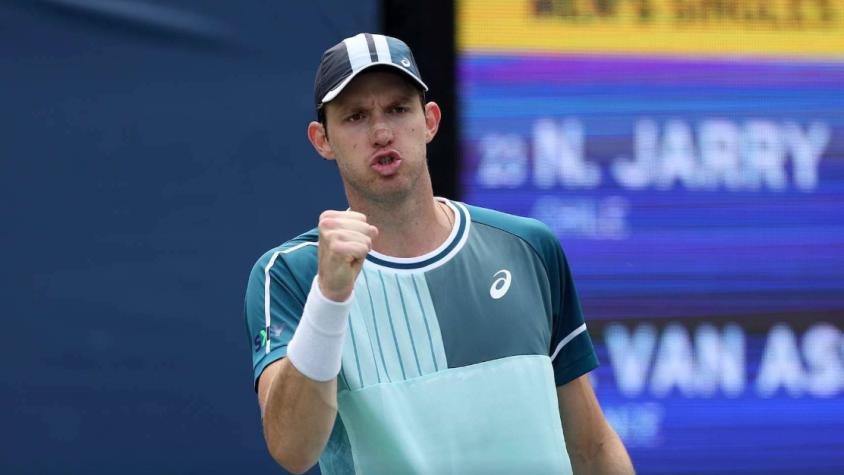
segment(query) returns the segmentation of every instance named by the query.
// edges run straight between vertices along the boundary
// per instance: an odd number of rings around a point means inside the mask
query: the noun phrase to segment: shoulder
[[[277,263],[282,263],[292,274],[308,274],[316,265],[318,238],[318,232],[315,228],[263,253],[254,264],[252,270],[252,275],[268,273],[277,267]]]
[[[479,224],[514,236],[526,242],[539,253],[544,255],[555,248],[559,248],[559,243],[556,237],[547,225],[535,219],[518,216],[490,209],[469,205],[465,205],[470,215],[473,224]]]

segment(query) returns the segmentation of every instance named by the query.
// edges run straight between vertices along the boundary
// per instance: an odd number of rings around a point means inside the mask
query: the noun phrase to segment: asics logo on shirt
[[[510,287],[511,283],[511,274],[507,269],[502,269],[494,274],[494,280],[490,289],[490,296],[494,299],[500,299],[506,294]]]

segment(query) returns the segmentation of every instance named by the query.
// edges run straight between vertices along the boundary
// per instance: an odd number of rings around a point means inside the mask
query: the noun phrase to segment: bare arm
[[[635,473],[632,463],[622,442],[616,433],[607,423],[587,376],[585,375],[557,388],[558,401],[567,450],[569,454],[574,472],[579,475],[627,475]]]
[[[316,463],[327,442],[335,421],[337,411],[336,394],[336,379],[326,382],[319,382],[309,379],[301,373],[285,358],[269,365],[262,374],[259,380],[258,395],[263,417],[263,430],[268,449],[275,460],[287,470],[293,473],[304,473]]]

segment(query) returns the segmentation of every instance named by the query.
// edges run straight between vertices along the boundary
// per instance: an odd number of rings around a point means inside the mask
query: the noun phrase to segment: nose
[[[393,141],[393,131],[382,115],[373,120],[370,132],[373,145],[380,147],[388,145]]]

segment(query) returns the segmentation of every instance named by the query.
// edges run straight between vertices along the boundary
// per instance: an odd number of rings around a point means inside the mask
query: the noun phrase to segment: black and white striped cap
[[[396,38],[378,34],[363,33],[347,38],[324,52],[316,76],[314,89],[316,109],[319,109],[323,104],[331,101],[359,74],[363,71],[374,66],[383,66],[392,67],[407,74],[417,85],[427,92],[428,88],[422,80],[417,66],[410,49],[404,42]]]

